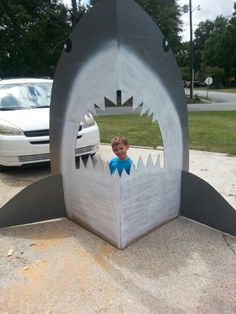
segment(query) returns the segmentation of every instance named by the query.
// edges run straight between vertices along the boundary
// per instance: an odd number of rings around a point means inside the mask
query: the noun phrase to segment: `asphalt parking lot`
[[[121,251],[67,219],[57,220],[43,223],[4,229],[0,230],[0,313],[193,313],[236,313],[236,238],[227,235],[184,218],[178,217],[149,234]],[[210,182],[236,209],[236,157],[231,157],[224,154],[190,151],[190,170]],[[14,169],[0,175],[0,206],[27,185],[50,174],[49,164],[35,167]],[[131,148],[130,155],[135,163],[140,153],[145,161],[151,152],[155,158],[160,152],[162,158],[162,151],[152,151],[147,149]],[[112,157],[110,146],[101,146],[100,156],[105,160]]]

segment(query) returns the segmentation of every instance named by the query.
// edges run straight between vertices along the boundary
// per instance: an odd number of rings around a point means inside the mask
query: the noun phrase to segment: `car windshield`
[[[52,82],[34,83],[24,83],[4,84],[0,85],[0,110],[12,110],[25,109],[38,108],[49,107],[50,105]]]

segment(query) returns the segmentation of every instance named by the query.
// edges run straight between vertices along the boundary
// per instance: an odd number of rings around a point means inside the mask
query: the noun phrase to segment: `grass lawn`
[[[236,112],[191,112],[189,115],[189,143],[191,149],[219,152],[236,155]],[[100,116],[96,118],[98,124],[100,129],[102,143],[110,143],[112,138],[117,135],[122,135],[128,137],[130,145],[144,146],[154,148],[163,144],[159,128],[157,124],[151,123],[151,119],[144,116],[141,117],[137,115],[123,115],[119,116]]]

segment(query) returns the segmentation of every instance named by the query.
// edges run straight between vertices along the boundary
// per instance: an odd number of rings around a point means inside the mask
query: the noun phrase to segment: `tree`
[[[49,76],[53,75],[55,67],[63,46],[64,41],[68,36],[71,28],[67,10],[63,4],[57,0],[1,0],[0,7],[0,36],[1,40],[0,49],[0,73],[1,77],[33,75],[31,76]]]
[[[52,76],[63,46],[64,41],[69,35],[72,29],[72,20],[74,25],[87,10],[89,6],[83,6],[80,0],[73,0],[74,6],[77,5],[77,11],[75,17],[75,10],[70,10],[66,8],[60,0],[0,0],[0,77],[19,76]],[[172,50],[177,53],[180,45],[180,38],[179,34],[181,29],[180,14],[180,9],[177,4],[177,0],[136,0],[151,16],[171,43]],[[97,0],[91,0],[92,6]]]
[[[189,72],[190,57],[189,42],[182,42],[179,47],[180,47],[177,53],[176,54],[176,59],[180,69],[182,75],[182,79],[185,81],[190,81],[190,70]]]
[[[193,57],[194,63],[194,68],[196,72],[200,70],[201,68],[202,59],[202,55],[201,53],[204,47],[205,43],[211,36],[214,29],[214,22],[213,22],[209,20],[205,20],[207,21],[200,22],[197,28],[194,33],[195,34],[195,38],[193,43],[194,47],[193,52],[194,50],[194,59]]]
[[[204,47],[202,51],[202,65],[207,66],[223,68],[224,70],[227,83],[229,83],[230,78],[231,74],[231,68],[234,68],[236,66],[235,51],[236,48],[235,33],[236,28],[232,21],[230,21],[221,16],[216,18],[214,22],[214,28],[212,33],[209,39],[205,43]]]
[[[175,54],[179,50],[180,46],[180,33],[182,29],[182,23],[180,19],[181,15],[181,10],[176,0],[136,0],[153,19],[159,27],[163,33],[165,37],[169,40],[171,47]]]
[[[206,41],[211,35],[214,29],[214,22],[210,21],[211,20],[207,20],[199,23],[197,28],[194,33],[195,37],[195,41],[194,39],[195,44],[195,48],[200,49],[202,49]]]
[[[201,22],[195,32],[194,47],[194,65],[195,73],[200,76],[199,79],[203,79],[210,75],[215,77],[215,81],[217,85],[228,84],[236,84],[236,8],[236,3],[234,3],[234,12],[231,18],[226,18],[222,16],[218,16],[213,22],[208,20]],[[182,46],[181,50],[178,56],[181,66],[185,66],[183,55],[185,55],[185,48]]]
[[[71,0],[72,10],[70,11],[71,15],[72,26],[75,27],[75,26],[79,21],[84,14],[85,14],[88,9],[88,6],[82,4],[81,1],[82,0]]]
[[[180,67],[185,67],[189,66],[190,62],[190,55],[189,46],[189,42],[181,42],[179,46],[180,47],[176,55],[177,62]]]
[[[141,5],[146,12],[150,15],[159,27],[165,36],[169,41],[172,49],[176,54],[179,49],[180,45],[180,33],[182,29],[182,23],[180,19],[181,15],[181,9],[176,0],[136,0],[137,3]],[[90,5],[92,6],[100,0],[90,0]]]
[[[231,45],[232,49],[231,54],[231,64],[230,73],[230,77],[232,84],[236,85],[236,35],[235,37],[236,31],[236,1],[234,4],[234,12],[231,19],[230,20],[229,30],[231,33]]]

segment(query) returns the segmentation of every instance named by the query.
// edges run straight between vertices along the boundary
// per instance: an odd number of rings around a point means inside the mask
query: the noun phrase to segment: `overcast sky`
[[[193,14],[193,28],[195,29],[200,21],[205,21],[206,19],[213,20],[218,16],[221,15],[227,17],[233,14],[233,5],[236,0],[192,0]],[[189,14],[184,14],[182,15],[183,25],[183,30],[182,37],[184,41],[190,40],[189,39]],[[182,6],[189,3],[189,0],[177,0],[180,6],[181,5]],[[71,0],[62,0],[64,3],[70,6],[71,4]],[[199,4],[200,6],[200,10],[195,9]],[[85,4],[88,0],[82,0]]]
[[[233,12],[233,9],[234,1],[236,2],[236,0],[196,0],[192,0],[193,16],[193,25],[194,29],[196,28],[199,22],[204,21],[207,19],[212,20],[214,20],[217,16],[221,15],[227,17],[231,16]],[[182,36],[183,40],[189,40],[189,14],[184,14],[182,15],[183,23],[183,31]],[[179,5],[184,6],[182,5],[187,4],[190,2],[187,0],[178,0]],[[195,9],[199,4],[200,6],[200,10]]]

